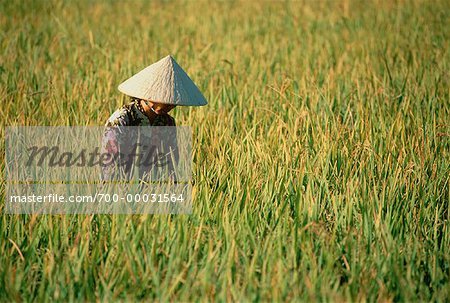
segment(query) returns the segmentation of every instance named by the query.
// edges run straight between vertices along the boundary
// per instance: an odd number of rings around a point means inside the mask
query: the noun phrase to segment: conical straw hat
[[[169,55],[164,58],[142,70],[119,85],[118,90],[125,94],[137,98],[160,103],[180,105],[191,106],[202,106],[207,104],[206,99],[195,84],[178,64],[172,56]]]

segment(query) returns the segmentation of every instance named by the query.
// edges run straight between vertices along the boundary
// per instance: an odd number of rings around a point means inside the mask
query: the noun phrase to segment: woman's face
[[[158,115],[163,114],[167,114],[171,110],[176,107],[176,105],[159,103],[148,101],[148,105],[153,108],[154,112],[158,114]]]

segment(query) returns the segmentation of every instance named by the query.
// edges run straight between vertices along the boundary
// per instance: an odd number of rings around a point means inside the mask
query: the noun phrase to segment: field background
[[[210,105],[200,108],[176,108],[173,114],[178,124],[192,126],[194,137],[194,214],[178,216],[72,215],[68,216],[0,215],[0,300],[133,300],[188,301],[204,299],[251,301],[265,300],[340,301],[346,300],[393,301],[428,300],[448,301],[450,297],[450,137],[449,52],[450,6],[448,1],[204,1],[177,2],[105,1],[0,1],[0,93],[1,139],[7,125],[102,125],[115,109],[129,100],[116,90],[119,83],[146,66],[171,53],[203,91]],[[4,165],[4,145],[2,141],[2,169]]]

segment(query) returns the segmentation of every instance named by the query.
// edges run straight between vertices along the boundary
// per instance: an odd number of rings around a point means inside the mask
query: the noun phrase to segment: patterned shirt
[[[132,98],[132,102],[120,108],[113,113],[107,121],[105,125],[105,129],[102,141],[102,153],[106,153],[110,155],[111,161],[102,168],[102,180],[111,180],[118,177],[117,173],[121,173],[123,179],[123,172],[128,180],[129,179],[136,164],[136,157],[131,162],[129,155],[136,155],[137,149],[143,149],[138,152],[143,157],[137,159],[147,158],[154,151],[147,147],[154,147],[163,145],[160,150],[170,151],[165,157],[166,163],[171,174],[171,178],[176,181],[173,160],[178,161],[178,150],[176,142],[176,131],[167,131],[167,128],[151,128],[148,135],[142,132],[145,128],[138,129],[137,126],[176,126],[174,118],[167,114],[157,115],[152,122],[144,113],[139,101],[141,100]],[[154,168],[155,162],[151,161],[139,166],[139,178],[143,180],[145,175]],[[168,133],[173,135],[166,136]],[[127,126],[135,126],[130,128]]]

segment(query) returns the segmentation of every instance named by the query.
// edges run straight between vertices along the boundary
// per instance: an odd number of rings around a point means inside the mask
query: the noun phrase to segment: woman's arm
[[[108,154],[110,161],[107,161],[102,167],[102,181],[110,181],[118,177],[119,168],[120,169],[125,167],[120,163],[123,159],[120,155],[125,155],[128,153],[127,146],[124,141],[127,132],[125,127],[129,125],[129,116],[126,108],[121,108],[112,114],[105,124],[105,128],[102,139],[102,154]]]

